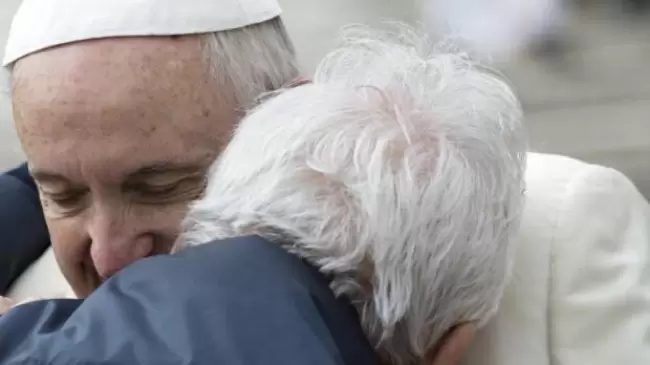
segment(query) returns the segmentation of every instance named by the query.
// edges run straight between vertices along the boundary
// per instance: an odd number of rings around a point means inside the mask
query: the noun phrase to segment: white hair
[[[205,195],[191,206],[178,244],[183,247],[236,236],[256,234],[279,243],[333,277],[332,288],[338,295],[348,295],[361,314],[362,325],[378,352],[396,364],[415,364],[456,324],[473,321],[483,325],[497,309],[511,267],[512,241],[522,209],[526,144],[520,106],[510,87],[496,74],[471,62],[465,55],[437,49],[408,28],[382,32],[351,26],[345,34],[344,44],[321,62],[312,84],[278,92],[244,118],[228,147],[211,169]]]

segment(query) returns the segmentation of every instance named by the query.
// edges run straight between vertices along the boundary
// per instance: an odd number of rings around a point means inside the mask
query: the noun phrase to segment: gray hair
[[[184,247],[241,235],[256,234],[282,244],[333,277],[332,288],[338,295],[348,295],[360,313],[363,328],[381,355],[395,364],[416,364],[455,325],[471,321],[483,325],[495,313],[511,268],[513,240],[522,210],[526,148],[521,109],[512,89],[498,75],[472,62],[466,55],[438,48],[414,31],[402,26],[382,32],[359,27],[348,27],[341,47],[327,56],[319,67],[312,84],[279,92],[243,119],[228,147],[211,168],[206,194],[190,207],[178,245]]]
[[[299,68],[294,47],[280,17],[277,17],[264,22],[236,29],[211,33],[203,35],[203,41],[206,51],[206,60],[213,76],[217,78],[217,85],[228,85],[233,88],[233,92],[236,99],[242,107],[249,107],[255,104],[259,96],[265,93],[280,89],[299,76]]]

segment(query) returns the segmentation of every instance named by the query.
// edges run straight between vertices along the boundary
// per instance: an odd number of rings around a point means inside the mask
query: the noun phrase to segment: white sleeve
[[[650,364],[650,206],[627,177],[615,170],[594,165],[590,165],[575,176],[567,186],[566,198],[559,212],[557,230],[551,251],[550,264],[549,314],[550,357],[556,365],[634,365]]]
[[[46,252],[23,273],[13,284],[8,293],[8,297],[20,301],[25,299],[34,297],[47,299],[52,298],[75,298],[74,293],[61,272],[56,261],[53,250],[50,246]]]

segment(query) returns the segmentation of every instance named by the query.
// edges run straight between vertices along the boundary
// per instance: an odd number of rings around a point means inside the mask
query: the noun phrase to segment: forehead
[[[61,169],[77,161],[88,166],[127,167],[140,164],[197,158],[220,148],[236,120],[235,102],[223,98],[230,94],[225,90],[220,90],[206,70],[201,44],[198,37],[164,38],[120,38],[76,43],[31,55],[19,61],[14,70],[12,95],[15,123],[25,151],[31,163]]]

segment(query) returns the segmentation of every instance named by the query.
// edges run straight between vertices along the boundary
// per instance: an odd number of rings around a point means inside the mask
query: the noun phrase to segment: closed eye
[[[86,192],[82,191],[67,192],[61,193],[52,193],[41,190],[40,194],[43,208],[49,212],[68,215],[78,211],[82,209],[85,201]]]
[[[175,191],[181,184],[183,180],[180,180],[174,183],[163,185],[153,185],[143,184],[134,186],[134,190],[151,195],[162,195],[171,193]]]
[[[203,190],[203,178],[196,176],[190,176],[165,184],[151,184],[144,182],[132,184],[127,187],[128,192],[133,195],[134,199],[150,204],[157,204],[190,200],[197,198]]]

